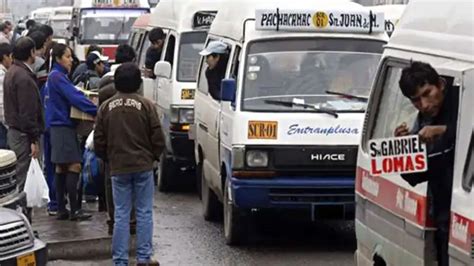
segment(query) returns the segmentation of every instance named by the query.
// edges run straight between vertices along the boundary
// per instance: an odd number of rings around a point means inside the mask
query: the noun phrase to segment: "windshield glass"
[[[196,82],[196,75],[198,70],[200,58],[199,52],[204,48],[204,44],[207,36],[207,32],[193,32],[189,33],[183,33],[181,36],[181,40],[180,44],[178,65],[177,80],[183,82]]]
[[[314,105],[318,108],[322,108],[345,112],[363,112],[366,107],[366,102],[357,99],[329,94],[328,91],[356,96],[367,97],[370,92],[370,87],[378,66],[384,43],[380,41],[345,39],[297,39],[293,40],[276,40],[255,42],[250,45],[246,61],[243,95],[243,109],[251,111],[300,111],[305,109],[297,106],[286,106],[270,104],[268,99],[302,103]]]
[[[127,42],[132,26],[136,19],[141,15],[147,12],[147,9],[89,9],[81,11],[81,41],[85,44],[121,44]]]
[[[50,21],[50,25],[53,29],[54,35],[54,37],[60,37],[64,38],[69,36],[70,35],[68,29],[69,26],[71,22],[71,20],[52,20]]]

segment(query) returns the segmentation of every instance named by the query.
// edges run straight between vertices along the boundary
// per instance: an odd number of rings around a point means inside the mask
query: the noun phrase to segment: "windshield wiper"
[[[338,118],[338,113],[332,110],[321,108],[316,107],[316,106],[311,104],[297,103],[289,101],[269,100],[265,100],[264,102],[268,104],[271,104],[284,106],[289,107],[300,106],[306,108],[310,108],[319,113],[325,113],[333,116],[336,118]]]
[[[353,100],[357,100],[363,102],[368,102],[368,97],[358,96],[345,93],[330,91],[326,91],[326,94],[336,95],[339,96]]]

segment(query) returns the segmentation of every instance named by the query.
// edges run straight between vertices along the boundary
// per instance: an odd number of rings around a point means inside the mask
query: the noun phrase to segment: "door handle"
[[[208,130],[207,126],[203,125],[205,124],[199,123],[199,127],[206,132],[208,132]]]

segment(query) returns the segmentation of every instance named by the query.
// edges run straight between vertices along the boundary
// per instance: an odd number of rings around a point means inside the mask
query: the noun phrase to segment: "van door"
[[[233,115],[235,111],[236,107],[236,103],[226,102],[222,102],[221,105],[220,130],[221,134],[220,145],[220,150],[221,162],[225,162],[227,169],[226,168],[227,174],[231,174],[231,164],[232,140],[232,133]],[[231,56],[232,60],[230,62],[230,72],[228,78],[236,80],[236,88],[238,88],[238,84],[239,77],[238,72],[241,60],[241,46],[235,45]],[[224,187],[220,187],[223,192]],[[221,181],[221,186],[224,184]]]
[[[203,165],[203,172],[210,187],[215,191],[219,191],[221,185],[220,178],[220,169],[221,164],[219,148],[220,146],[220,137],[219,132],[221,116],[221,106],[220,99],[213,98],[209,91],[208,81],[206,77],[207,65],[205,56],[204,58],[203,56],[201,64],[198,83],[198,92],[195,101],[195,106],[197,106],[195,115],[196,117],[197,129],[196,127],[198,141],[200,145],[203,145],[204,158]],[[209,39],[206,45],[210,42],[215,40]]]
[[[155,96],[155,100],[158,106],[159,112],[165,114],[169,113],[172,94],[172,89],[174,76],[174,64],[173,66],[175,50],[176,42],[176,36],[175,32],[170,31],[163,49],[162,60],[170,63],[172,71],[170,79],[158,78],[157,92]],[[169,128],[169,118],[166,118],[162,125]]]

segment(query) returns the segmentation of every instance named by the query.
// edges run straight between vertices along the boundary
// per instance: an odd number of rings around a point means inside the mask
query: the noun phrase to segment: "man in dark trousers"
[[[17,159],[17,179],[20,191],[24,188],[28,169],[32,158],[36,158],[40,157],[39,139],[44,129],[43,113],[40,94],[32,67],[35,61],[35,44],[33,40],[28,37],[22,37],[16,43],[13,50],[14,63],[9,69],[5,76],[4,83],[4,108],[6,125],[9,127],[7,136],[9,147],[16,153]]]
[[[450,212],[453,178],[456,130],[458,103],[456,99],[458,95],[455,89],[449,84],[428,64],[420,62],[414,62],[408,67],[403,69],[399,84],[403,95],[409,99],[419,112],[415,123],[411,129],[404,122],[395,129],[395,136],[419,135],[421,140],[427,145],[428,161],[428,171],[420,174],[405,174],[401,176],[413,186],[428,180],[429,193],[432,209],[431,213],[437,228],[435,236],[435,243],[437,250],[438,265],[443,266],[449,265],[448,245],[449,239],[449,232]]]
[[[154,162],[158,160],[164,148],[164,139],[157,112],[153,102],[137,94],[142,82],[141,73],[138,67],[133,63],[124,63],[116,71],[114,77],[115,87],[118,93],[101,105],[97,118],[94,136],[94,148],[97,155],[109,164],[112,181],[115,210],[115,219],[112,244],[113,261],[115,265],[128,265],[129,254],[130,222],[130,216],[132,205],[136,208],[137,228],[137,246],[136,251],[137,265],[159,265],[158,262],[152,260],[153,218],[153,196],[154,192],[153,169]]]

